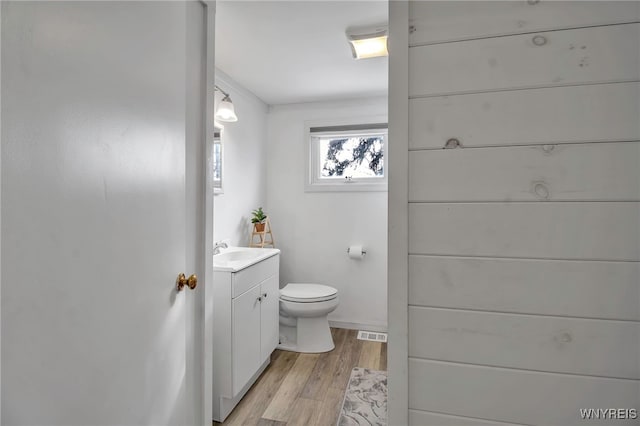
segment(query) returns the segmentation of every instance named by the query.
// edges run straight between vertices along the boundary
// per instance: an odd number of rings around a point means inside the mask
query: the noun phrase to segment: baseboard
[[[362,330],[369,331],[382,332],[386,333],[388,330],[387,324],[366,324],[349,322],[329,320],[330,326],[336,328],[340,328],[356,330]]]

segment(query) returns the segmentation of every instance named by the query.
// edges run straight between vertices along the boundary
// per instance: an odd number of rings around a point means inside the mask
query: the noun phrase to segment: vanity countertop
[[[257,263],[280,253],[280,249],[270,248],[231,247],[222,250],[219,254],[213,256],[214,271],[223,272],[237,272]]]

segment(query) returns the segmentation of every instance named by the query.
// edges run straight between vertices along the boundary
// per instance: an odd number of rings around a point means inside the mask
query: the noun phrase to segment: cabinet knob
[[[257,301],[261,302],[262,300],[262,296],[261,296],[257,298]]]
[[[265,293],[261,296],[266,299],[268,295],[269,294]]]

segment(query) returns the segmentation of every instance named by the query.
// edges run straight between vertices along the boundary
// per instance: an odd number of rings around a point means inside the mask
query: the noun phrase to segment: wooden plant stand
[[[264,224],[265,226],[263,232],[258,232],[256,228],[256,224],[253,224],[253,228],[250,240],[249,247],[263,248],[268,246],[275,247],[274,238],[273,236],[269,219],[267,218]],[[267,235],[270,237],[267,240]]]

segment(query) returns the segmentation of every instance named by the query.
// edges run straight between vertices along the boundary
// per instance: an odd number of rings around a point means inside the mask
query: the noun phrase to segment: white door
[[[2,195],[1,199],[2,365],[2,424],[93,425],[183,424],[185,416],[185,298],[194,296],[189,290],[175,292],[175,277],[185,268],[185,4],[162,2],[2,2]]]

